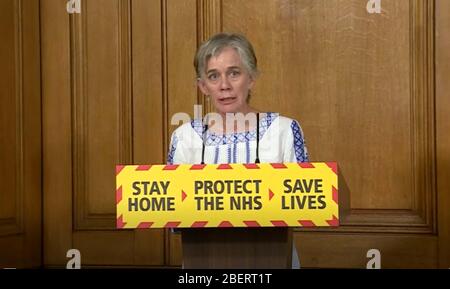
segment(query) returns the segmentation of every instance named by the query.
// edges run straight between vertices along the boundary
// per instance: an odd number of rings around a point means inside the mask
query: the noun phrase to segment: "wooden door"
[[[42,204],[41,189],[41,125],[39,46],[39,3],[35,1],[5,0],[0,2],[0,35],[1,39],[0,52],[0,182],[0,268],[12,268],[39,267],[41,263],[41,208]]]
[[[81,266],[179,266],[181,262],[180,238],[163,230],[115,230],[115,164],[164,163],[170,134],[175,127],[170,118],[177,112],[193,113],[193,104],[202,103],[207,111],[212,109],[196,89],[192,59],[198,44],[212,34],[221,30],[245,33],[254,44],[261,72],[251,101],[258,109],[276,111],[299,120],[303,128],[312,161],[337,161],[340,166],[340,196],[349,206],[341,217],[341,227],[337,229],[296,229],[295,239],[303,267],[341,267],[366,268],[368,249],[378,249],[381,253],[381,266],[385,268],[414,267],[427,268],[449,266],[449,216],[444,210],[449,206],[448,167],[445,156],[450,145],[445,133],[450,114],[446,108],[435,109],[437,104],[449,104],[444,92],[449,90],[444,79],[449,66],[433,68],[434,58],[448,60],[448,38],[434,36],[434,21],[438,19],[438,28],[445,32],[448,13],[435,18],[435,0],[382,0],[382,14],[368,14],[364,0],[179,0],[98,0],[82,1],[81,14],[68,14],[63,0],[41,0],[42,99],[44,226],[44,265],[61,267],[67,262],[66,251],[73,248],[81,251]],[[435,79],[440,81],[435,94]]]

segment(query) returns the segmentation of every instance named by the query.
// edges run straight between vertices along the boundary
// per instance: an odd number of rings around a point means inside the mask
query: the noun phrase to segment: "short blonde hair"
[[[219,55],[224,48],[231,47],[237,51],[244,65],[251,77],[255,78],[258,74],[257,61],[252,44],[248,41],[246,37],[240,34],[228,33],[220,33],[213,36],[202,44],[199,48],[194,59],[194,65],[198,79],[202,78],[206,71],[206,65],[211,57]]]

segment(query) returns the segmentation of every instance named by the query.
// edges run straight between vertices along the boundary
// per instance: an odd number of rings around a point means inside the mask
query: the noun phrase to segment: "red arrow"
[[[182,189],[182,201],[184,201],[187,196],[187,195]]]
[[[274,194],[269,188],[269,200],[271,200],[273,198]]]

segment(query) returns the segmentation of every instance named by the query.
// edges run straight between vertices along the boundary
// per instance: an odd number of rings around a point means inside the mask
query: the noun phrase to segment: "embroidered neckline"
[[[256,128],[251,131],[231,133],[222,135],[207,131],[205,137],[205,146],[215,146],[220,145],[231,144],[241,142],[247,142],[251,141],[256,140]],[[265,133],[273,122],[278,116],[278,113],[267,112],[264,117],[260,118],[260,132],[259,136],[260,140],[261,140]],[[200,138],[202,138],[203,129],[202,121],[198,119],[191,120],[191,127],[196,131]]]

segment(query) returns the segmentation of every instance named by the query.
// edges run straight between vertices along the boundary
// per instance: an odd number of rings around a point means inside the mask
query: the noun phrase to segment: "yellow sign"
[[[222,227],[267,227],[282,226],[286,227],[319,226],[338,226],[338,187],[336,163],[287,163],[281,164],[264,163],[260,164],[185,165],[120,165],[116,167],[117,228],[161,228]]]

